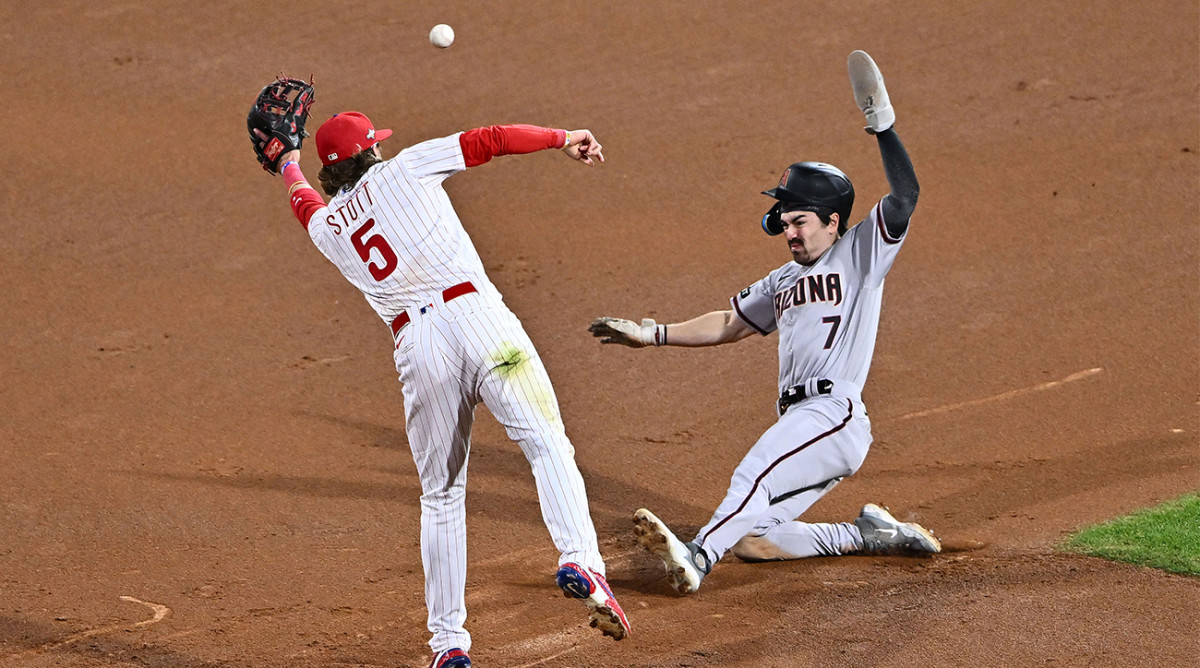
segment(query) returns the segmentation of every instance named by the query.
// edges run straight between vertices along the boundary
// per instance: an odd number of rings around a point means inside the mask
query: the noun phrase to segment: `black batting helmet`
[[[789,166],[780,179],[778,186],[762,193],[780,201],[762,218],[763,229],[770,235],[778,235],[784,230],[780,215],[783,203],[807,205],[815,210],[822,208],[839,214],[839,235],[847,229],[854,199],[854,190],[851,182],[843,172],[830,164],[818,162],[798,162]]]

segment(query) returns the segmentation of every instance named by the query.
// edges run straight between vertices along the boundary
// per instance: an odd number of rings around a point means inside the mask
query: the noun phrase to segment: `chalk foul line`
[[[578,647],[574,645],[553,655],[538,660],[531,663],[527,663],[516,667],[517,668],[532,668],[543,665],[551,661],[575,650]]]
[[[894,419],[903,420],[917,418],[1010,399],[1023,395],[1048,390],[1069,383],[1088,378],[1101,373],[1104,369],[1098,367],[1077,372],[1059,380],[1049,381],[1032,386],[1009,391],[987,397],[942,406],[930,409],[914,412],[899,416]]]
[[[77,633],[57,642],[32,648],[22,652],[5,657],[5,659],[16,659],[40,653],[52,651],[60,647],[91,637],[124,629],[132,629],[145,627],[160,621],[169,615],[171,611],[167,606],[145,601],[129,596],[120,596],[121,600],[140,604],[149,607],[154,613],[152,618],[136,623],[131,626],[127,624],[118,624]]]

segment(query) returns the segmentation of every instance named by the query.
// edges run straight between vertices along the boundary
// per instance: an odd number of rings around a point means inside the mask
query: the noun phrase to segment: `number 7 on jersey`
[[[832,324],[828,336],[824,345],[825,350],[831,349],[834,340],[837,332],[840,326],[841,319],[841,315],[836,315],[832,316],[827,316],[822,318],[822,322],[828,324]]]

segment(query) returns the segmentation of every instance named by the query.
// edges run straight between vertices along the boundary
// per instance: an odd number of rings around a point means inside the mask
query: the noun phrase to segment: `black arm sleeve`
[[[884,168],[891,190],[889,194],[883,199],[882,208],[885,223],[890,234],[897,237],[904,234],[916,205],[919,193],[919,185],[909,157],[894,128],[876,134]]]

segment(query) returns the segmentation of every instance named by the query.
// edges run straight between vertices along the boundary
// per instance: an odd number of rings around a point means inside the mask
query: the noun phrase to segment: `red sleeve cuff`
[[[281,172],[285,183],[288,187],[291,208],[298,221],[307,229],[312,216],[320,209],[325,206],[325,201],[306,181],[301,170],[296,163],[290,162],[285,164]]]

